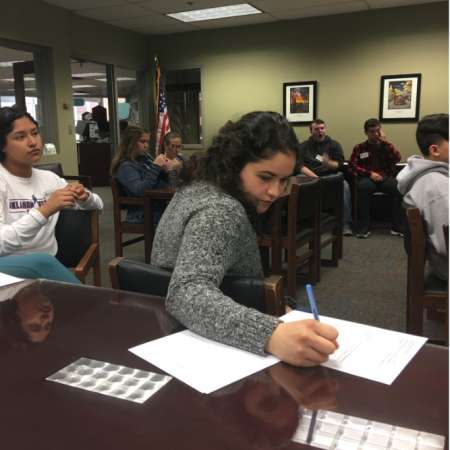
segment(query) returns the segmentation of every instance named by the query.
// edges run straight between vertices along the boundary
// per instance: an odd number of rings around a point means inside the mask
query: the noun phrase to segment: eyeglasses
[[[173,143],[169,144],[169,147],[172,149],[180,149],[182,148],[182,144],[171,144]]]

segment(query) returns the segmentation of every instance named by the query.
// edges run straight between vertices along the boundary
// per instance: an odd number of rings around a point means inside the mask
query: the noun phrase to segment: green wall
[[[368,117],[378,117],[379,103],[380,76],[422,72],[422,83],[420,115],[448,111],[448,2],[430,4],[281,22],[261,25],[186,33],[153,38],[151,42],[154,51],[158,53],[163,69],[202,67],[203,120],[205,144],[209,144],[213,135],[225,122],[251,110],[273,110],[282,112],[282,82],[318,80],[318,115],[328,123],[328,133],[342,143],[346,156],[349,156],[354,145],[364,139],[362,124]],[[416,152],[414,137],[415,123],[384,124],[387,137],[398,146],[404,158]],[[296,131],[301,141],[309,135],[307,126],[296,126]]]
[[[55,114],[52,119],[56,124],[56,144],[59,155],[45,157],[45,161],[59,161],[63,163],[64,173],[73,174],[78,172],[75,141],[73,132],[72,87],[70,57],[77,57],[101,63],[109,63],[132,69],[144,69],[149,62],[148,51],[148,38],[144,36],[74,15],[68,11],[36,0],[15,0],[2,5],[0,14],[0,46],[4,44],[1,39],[5,39],[50,48],[52,56],[50,69],[54,90],[50,95]],[[68,109],[63,105],[69,105]]]

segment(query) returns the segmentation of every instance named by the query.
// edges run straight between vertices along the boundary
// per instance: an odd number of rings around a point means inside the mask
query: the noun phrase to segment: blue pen
[[[308,300],[310,305],[310,308],[315,320],[319,321],[320,320],[318,311],[313,291],[312,287],[310,284],[306,284],[306,288]]]

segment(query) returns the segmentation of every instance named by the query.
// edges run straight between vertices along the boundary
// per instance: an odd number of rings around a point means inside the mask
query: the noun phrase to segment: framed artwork
[[[393,75],[387,75],[381,76],[380,99],[380,121],[417,121],[419,116],[421,77],[420,72],[415,74]]]
[[[317,103],[317,81],[302,81],[296,82],[283,83],[283,114],[291,124],[306,124],[311,122],[316,119]]]

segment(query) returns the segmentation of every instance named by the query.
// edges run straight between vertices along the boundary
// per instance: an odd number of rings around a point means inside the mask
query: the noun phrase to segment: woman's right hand
[[[42,214],[47,218],[59,211],[67,207],[69,208],[74,206],[77,197],[75,192],[68,186],[67,186],[53,192],[48,199],[38,210]]]
[[[286,362],[296,366],[314,366],[326,362],[328,358],[338,347],[337,341],[338,333],[336,329],[331,326],[312,319],[298,321],[285,323],[280,323],[273,332],[266,346],[266,351]]]

